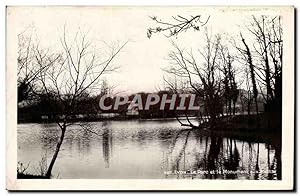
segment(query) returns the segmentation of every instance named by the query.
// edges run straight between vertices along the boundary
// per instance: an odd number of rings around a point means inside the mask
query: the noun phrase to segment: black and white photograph
[[[262,6],[256,7],[236,6],[49,6],[7,6],[6,11],[7,42],[6,51],[7,115],[7,189],[12,190],[61,190],[65,189],[78,190],[192,190],[248,190],[284,190],[293,189],[294,135],[294,8],[290,6]]]

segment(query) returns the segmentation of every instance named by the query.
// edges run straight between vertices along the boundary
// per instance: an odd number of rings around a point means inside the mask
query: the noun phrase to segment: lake
[[[84,130],[80,124],[75,124],[68,127],[65,138],[52,172],[52,178],[68,179],[155,179],[176,178],[181,179],[185,178],[200,179],[260,179],[275,180],[281,178],[280,167],[281,163],[280,152],[271,142],[253,141],[245,141],[232,138],[217,136],[212,136],[200,130],[192,130],[181,127],[176,120],[130,120],[126,121],[109,121],[84,123]],[[43,124],[29,124],[18,124],[18,161],[28,166],[27,172],[33,174],[39,174],[51,160],[60,131],[55,123]]]

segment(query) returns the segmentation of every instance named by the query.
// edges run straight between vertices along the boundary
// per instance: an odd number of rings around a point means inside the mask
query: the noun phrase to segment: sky
[[[14,24],[16,28],[16,32],[21,32],[30,26],[34,27],[39,40],[44,47],[59,48],[59,40],[62,34],[62,30],[65,24],[69,37],[72,37],[77,30],[86,31],[95,44],[100,47],[105,44],[114,45],[128,42],[117,58],[113,63],[121,68],[115,73],[105,76],[109,84],[116,87],[115,91],[124,93],[150,92],[154,91],[163,84],[163,76],[167,74],[161,69],[167,67],[169,62],[167,59],[168,54],[172,49],[172,40],[181,47],[188,50],[193,49],[193,52],[204,46],[204,27],[198,31],[190,30],[180,34],[176,37],[168,38],[161,34],[155,34],[149,39],[146,34],[148,28],[157,26],[148,16],[156,16],[165,21],[171,21],[173,16],[180,15],[188,17],[191,15],[200,14],[205,18],[210,16],[207,26],[208,30],[215,34],[220,33],[227,39],[238,35],[241,30],[245,31],[244,25],[251,14],[265,14],[269,13],[274,14],[272,10],[259,10],[252,8],[241,10],[237,8],[226,9],[221,7],[114,7],[15,7],[8,10],[8,16],[10,20],[10,24]]]

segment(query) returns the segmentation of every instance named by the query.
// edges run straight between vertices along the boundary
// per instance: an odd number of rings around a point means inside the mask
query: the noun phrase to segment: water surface
[[[267,179],[271,180],[280,178],[280,154],[272,142],[244,141],[233,138],[209,136],[198,130],[190,130],[180,126],[176,120],[133,120],[131,121],[117,121],[91,122],[85,125],[85,130],[78,123],[68,127],[65,138],[53,170],[53,178],[96,179],[104,178],[136,179],[190,178],[197,179]],[[50,161],[60,133],[57,124],[18,124],[18,161],[29,166],[26,172],[38,175]],[[41,161],[42,157],[46,157],[46,162]]]

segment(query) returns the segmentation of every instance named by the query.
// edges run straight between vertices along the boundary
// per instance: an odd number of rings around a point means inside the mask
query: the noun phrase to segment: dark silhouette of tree
[[[51,177],[52,170],[64,139],[68,126],[72,124],[72,119],[76,113],[76,111],[85,94],[97,88],[103,76],[116,70],[118,67],[113,65],[112,62],[124,47],[126,43],[117,48],[112,47],[109,55],[101,58],[96,51],[91,48],[92,42],[87,39],[87,34],[77,32],[73,42],[70,43],[67,39],[69,37],[64,26],[63,34],[60,40],[63,50],[59,56],[59,58],[52,60],[52,55],[49,56],[48,53],[41,49],[37,49],[35,56],[37,65],[41,68],[46,67],[46,68],[39,72],[39,93],[46,95],[46,99],[49,103],[51,102],[50,97],[55,97],[56,101],[62,106],[59,114],[55,113],[51,114],[56,122],[61,131],[61,134],[57,143],[54,154],[49,165],[45,176],[49,178]]]
[[[259,57],[260,63],[256,67],[259,76],[261,74],[260,81],[266,89],[266,94],[265,98],[267,111],[281,111],[282,81],[281,70],[282,72],[282,56],[283,46],[281,20],[280,16],[273,17],[261,16],[260,18],[253,16],[253,21],[248,29],[254,36],[256,41],[254,47],[254,49]]]
[[[209,116],[210,122],[214,125],[217,119],[223,111],[222,90],[222,80],[223,80],[219,65],[220,63],[220,47],[221,37],[220,35],[212,36],[206,32],[206,44],[203,49],[199,51],[199,55],[202,57],[203,61],[202,63],[196,62],[196,58],[192,52],[186,52],[185,50],[181,49],[174,42],[173,45],[175,50],[169,53],[170,65],[168,68],[164,69],[167,73],[183,78],[188,81],[188,83],[193,92],[203,99],[204,103],[204,109],[205,113]]]
[[[265,112],[270,112],[281,113],[282,79],[281,73],[282,67],[282,56],[283,46],[281,20],[281,16],[259,16],[261,17],[252,16],[250,23],[246,26],[249,36],[244,37],[240,32],[240,47],[236,43],[236,39],[234,45],[238,50],[238,54],[231,54],[221,49],[221,58],[223,61],[223,73],[225,76],[222,81],[224,86],[218,90],[224,91],[223,97],[227,113],[231,114],[236,114],[236,104],[239,97],[243,99],[244,103],[246,102],[248,114],[250,114],[251,106],[255,105],[256,114],[258,114],[260,97],[264,97],[265,108]],[[207,96],[208,88],[211,88],[212,81],[209,82],[201,81],[202,85],[194,81],[198,74],[198,68],[192,66],[195,60],[192,53],[184,51],[174,44],[178,54],[173,53],[173,61],[179,65],[178,69],[167,70],[178,78],[185,78],[191,88],[196,92],[203,95],[205,90]],[[165,22],[155,17],[150,17],[161,26],[154,28],[149,28],[147,33],[149,38],[152,34],[167,31],[171,33],[165,37],[175,36],[190,29],[200,30],[194,23],[200,18],[200,15],[193,15],[190,19],[179,16],[173,16],[173,22]],[[248,93],[239,96],[238,84],[235,78],[235,74],[232,68],[232,63],[235,57],[243,59],[248,68],[242,70],[250,73],[245,80],[247,83]],[[169,80],[165,80],[171,89],[178,88]],[[205,111],[208,113],[208,108],[210,104],[206,103]],[[206,74],[213,78],[215,74]],[[203,24],[207,24],[209,17]],[[208,44],[207,49],[212,48]],[[207,57],[212,55],[206,53]],[[220,49],[218,49],[218,54]]]
[[[253,97],[257,106],[258,90],[259,90],[265,101],[265,112],[274,112],[279,114],[281,113],[282,81],[282,56],[283,46],[281,20],[281,16],[269,17],[271,16],[264,16],[258,17],[252,16],[252,19],[249,25],[246,26],[248,31],[252,37],[253,42],[250,46],[241,33],[240,36],[244,47],[237,47],[241,55],[245,60],[249,68],[250,74],[250,78],[252,85],[253,93]],[[258,113],[258,109],[256,105],[256,109]]]
[[[176,16],[172,16],[173,20],[169,22],[165,21],[163,21],[155,16],[149,17],[159,26],[152,28],[148,28],[147,33],[147,37],[150,38],[153,34],[163,32],[168,32],[168,34],[163,34],[167,37],[177,36],[177,35],[190,29],[194,29],[195,31],[199,31],[201,27],[205,26],[208,22],[210,18],[210,16],[209,16],[202,20],[202,15],[190,16],[190,18],[179,15]]]
[[[225,100],[226,113],[230,115],[232,114],[235,115],[236,111],[236,103],[239,95],[238,86],[236,80],[236,72],[233,67],[233,63],[234,59],[230,54],[228,49],[227,47],[222,45],[220,49],[221,63],[224,65],[220,68],[224,75],[223,83],[224,85],[223,96]]]
[[[40,51],[39,46],[39,42],[36,37],[34,33],[34,27],[29,27],[19,34],[18,35],[18,55],[17,60],[18,70],[17,74],[18,78],[17,84],[18,92],[18,102],[22,102],[24,100],[33,99],[35,95],[34,92],[37,79],[40,73],[49,67],[53,63],[60,58],[59,54],[50,53],[48,49],[43,50],[43,56],[46,60],[43,66],[37,66],[36,61],[36,56],[41,54],[37,54]]]
[[[245,49],[240,48],[236,46],[237,50],[238,49],[245,60],[246,61],[249,68],[251,81],[252,85],[253,98],[255,103],[256,111],[257,115],[258,113],[258,104],[257,100],[258,94],[256,78],[255,71],[255,67],[253,62],[253,58],[250,50],[248,45],[245,40],[242,34],[240,33],[241,40],[243,44]],[[245,70],[248,71],[248,69]],[[249,107],[248,108],[249,110]]]

